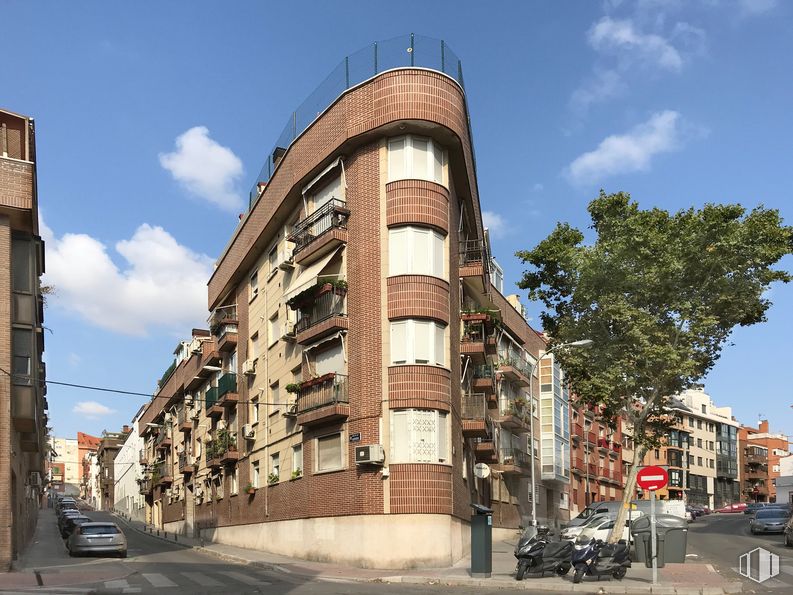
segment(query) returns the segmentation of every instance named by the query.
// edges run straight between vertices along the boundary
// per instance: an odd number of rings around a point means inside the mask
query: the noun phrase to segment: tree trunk
[[[648,449],[646,446],[637,446],[634,450],[632,465],[627,480],[625,483],[623,495],[623,505],[618,511],[614,526],[608,538],[608,543],[616,543],[622,538],[625,525],[627,512],[631,504],[635,490],[638,472],[641,463]]]

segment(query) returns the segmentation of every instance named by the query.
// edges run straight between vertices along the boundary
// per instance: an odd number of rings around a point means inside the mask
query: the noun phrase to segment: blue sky
[[[793,89],[789,56],[793,55],[793,4],[771,0],[676,0],[482,3],[478,2],[196,2],[75,3],[4,0],[4,47],[15,59],[3,65],[0,106],[36,117],[40,203],[47,241],[47,280],[58,288],[46,311],[48,377],[52,380],[152,393],[178,342],[206,320],[206,280],[233,229],[245,195],[290,114],[345,56],[375,41],[411,32],[444,39],[462,60],[475,138],[481,200],[492,233],[494,253],[505,270],[507,293],[513,291],[522,269],[513,252],[533,246],[561,220],[583,228],[588,224],[585,207],[600,189],[628,191],[643,206],[675,210],[708,202],[735,202],[779,208],[788,223],[793,222],[791,153]],[[793,434],[789,330],[793,325],[793,286],[774,286],[768,323],[738,330],[706,382],[707,391],[746,424],[767,416],[774,431]],[[47,396],[56,436],[115,430],[130,420],[146,398],[104,394],[51,385]]]

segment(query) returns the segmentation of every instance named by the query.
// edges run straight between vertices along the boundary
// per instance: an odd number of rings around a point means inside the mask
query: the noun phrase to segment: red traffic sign
[[[650,491],[654,491],[667,485],[668,481],[668,474],[666,470],[659,466],[647,466],[640,469],[637,475],[637,483],[639,487]]]

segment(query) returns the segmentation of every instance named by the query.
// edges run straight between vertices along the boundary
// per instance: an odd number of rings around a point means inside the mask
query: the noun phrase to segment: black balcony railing
[[[218,387],[211,387],[206,391],[205,398],[205,409],[208,410],[216,404],[218,400]]]
[[[475,379],[484,378],[493,378],[494,372],[494,368],[492,364],[482,364],[474,366],[473,371],[473,376]]]
[[[221,327],[232,325],[236,325],[238,323],[237,312],[237,308],[236,304],[217,307],[208,320],[210,329],[213,335],[220,336]],[[234,331],[231,332],[237,332],[235,327]],[[225,332],[229,332],[227,328]]]
[[[462,395],[461,417],[465,420],[475,420],[484,419],[487,409],[485,393],[469,393]]]
[[[505,465],[514,465],[520,467],[529,467],[529,457],[528,453],[515,449],[499,449],[499,459],[501,463]]]
[[[158,382],[158,387],[162,388],[175,370],[176,366],[176,360],[174,360],[161,377]]]
[[[472,240],[464,240],[459,242],[459,266],[472,266],[482,264],[485,273],[489,273],[489,256],[485,242],[479,238]]]
[[[339,373],[329,374],[318,379],[302,383],[297,400],[297,412],[302,413],[328,405],[340,403],[349,403],[347,376]]]
[[[295,329],[297,333],[304,331],[313,326],[323,321],[335,316],[346,316],[346,302],[345,298],[346,290],[342,292],[332,287],[331,290],[322,293],[314,299],[314,301],[300,309],[300,317],[296,324]]]
[[[329,231],[336,228],[346,229],[349,212],[344,201],[334,198],[328,202],[295,226],[288,240],[295,243],[293,254],[297,254],[317,238]]]

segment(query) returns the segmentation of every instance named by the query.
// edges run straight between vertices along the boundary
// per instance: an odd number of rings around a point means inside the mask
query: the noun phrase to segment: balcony
[[[605,454],[610,450],[610,443],[608,439],[603,438],[599,438],[597,442],[598,448],[599,451]]]
[[[743,474],[743,478],[747,480],[752,480],[759,479],[766,480],[769,478],[767,468],[763,469],[762,467],[754,468],[757,466],[747,466]]]
[[[222,404],[218,403],[218,387],[211,387],[206,391],[205,398],[205,409],[207,417],[218,418],[222,416],[224,409]]]
[[[194,472],[194,460],[193,456],[186,453],[180,453],[178,459],[179,472],[183,474],[189,474]]]
[[[171,465],[163,462],[155,466],[152,476],[152,482],[156,485],[170,485],[173,481]]]
[[[224,406],[235,406],[239,400],[237,374],[231,372],[227,372],[220,377],[218,381],[217,392],[217,405]]]
[[[149,457],[145,449],[141,449],[140,451],[139,449],[139,456],[138,461],[140,465],[146,465],[148,462]]]
[[[157,436],[155,440],[155,449],[168,449],[172,446],[172,441],[170,436],[166,428],[162,428],[160,432]]]
[[[139,495],[149,495],[153,490],[153,484],[152,479],[147,477],[142,479],[138,480],[139,486]]]
[[[745,462],[749,464],[764,464],[764,465],[768,463],[768,458],[767,454],[747,453],[745,455]]]
[[[530,458],[528,453],[515,449],[499,449],[499,456],[498,463],[493,465],[493,468],[501,473],[515,475],[530,475]]]
[[[459,274],[461,278],[473,282],[478,291],[485,293],[489,285],[489,265],[490,257],[485,242],[479,238],[472,240],[459,241]]]
[[[236,463],[240,459],[240,454],[236,447],[237,446],[230,446],[221,452],[219,456],[221,465],[227,465]]]
[[[476,463],[477,462],[492,463],[498,461],[498,456],[494,442],[490,439],[478,439],[473,445],[473,450]]]
[[[746,486],[743,490],[745,494],[752,496],[769,496],[769,491],[767,486],[758,484],[756,485],[750,485],[752,484]]]
[[[345,280],[319,283],[308,298],[297,304],[300,316],[295,326],[296,339],[297,343],[304,345],[341,330],[345,330],[349,327],[346,310],[346,303],[347,285]]]
[[[490,434],[487,422],[487,408],[486,397],[484,393],[462,394],[462,405],[461,409],[462,427],[463,437],[482,438],[486,437]]]
[[[215,448],[213,442],[206,445],[204,458],[206,467],[211,468],[217,468],[221,466],[220,459],[222,452]]]
[[[495,371],[493,366],[489,364],[480,364],[473,367],[473,375],[472,388],[477,392],[481,392],[488,396],[494,396],[496,391],[495,382]]]
[[[496,420],[501,426],[515,433],[529,433],[531,421],[524,399],[514,399],[516,400],[502,402],[499,410],[499,414]]]
[[[288,238],[289,241],[294,243],[293,256],[295,264],[307,265],[341,245],[346,244],[347,240],[347,221],[350,214],[345,202],[334,198],[296,225]]]
[[[472,321],[470,322],[463,322],[460,350],[461,355],[468,355],[475,364],[484,364],[486,357],[485,334],[485,326],[483,321]]]
[[[178,431],[183,432],[188,432],[192,431],[193,424],[192,420],[190,416],[190,411],[184,406],[178,410],[177,415],[177,425]]]
[[[571,472],[576,474],[581,475],[585,474],[586,470],[586,463],[584,459],[579,457],[573,457],[571,463]]]
[[[610,447],[609,456],[615,459],[620,455],[622,449],[622,445],[618,442],[611,442]]]
[[[297,398],[297,424],[305,426],[321,424],[348,418],[350,412],[348,392],[348,380],[347,375],[336,373],[330,373],[318,378],[301,383]]]
[[[596,477],[598,481],[605,482],[610,482],[612,478],[612,471],[607,468],[599,468]]]
[[[508,355],[500,360],[498,371],[505,377],[523,387],[530,387],[531,369],[528,362],[518,357]]]
[[[238,340],[238,323],[234,320],[226,320],[219,324],[217,332],[218,340],[218,350],[222,352],[229,352],[233,351],[237,348]]]

